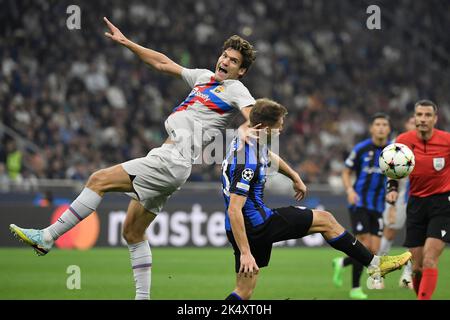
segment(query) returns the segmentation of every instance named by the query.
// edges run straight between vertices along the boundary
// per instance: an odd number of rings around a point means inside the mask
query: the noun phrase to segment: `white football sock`
[[[402,273],[410,275],[411,277],[412,271],[412,264],[410,259],[405,266],[404,272]]]
[[[149,243],[147,240],[141,242],[136,244],[129,244],[128,247],[130,252],[130,256],[133,273],[135,282],[136,292],[135,300],[149,300],[150,298],[151,277],[152,255]]]
[[[372,260],[371,259],[370,266],[372,266],[379,267],[380,261],[380,257],[376,255],[375,254]]]
[[[86,187],[85,187],[78,197],[74,200],[66,211],[59,217],[57,221],[45,229],[44,230],[44,241],[49,242],[56,240],[71,229],[94,211],[95,211],[102,199],[97,193]]]
[[[381,243],[380,248],[378,254],[379,255],[387,255],[391,249],[393,242],[393,240],[389,240],[387,239],[383,236],[381,240]]]

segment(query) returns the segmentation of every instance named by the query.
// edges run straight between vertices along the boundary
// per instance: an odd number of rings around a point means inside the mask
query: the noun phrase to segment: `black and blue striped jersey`
[[[251,146],[247,144],[238,152],[239,139],[234,138],[227,152],[227,156],[222,164],[222,178],[223,194],[226,206],[225,215],[225,227],[227,231],[231,231],[231,227],[228,212],[228,208],[230,200],[230,194],[234,193],[240,195],[248,197],[242,210],[246,229],[248,230],[261,224],[269,218],[273,213],[263,202],[263,195],[267,169],[269,165],[269,155],[267,146],[260,146],[256,143]]]
[[[353,149],[345,162],[346,167],[350,169],[356,173],[356,178],[353,187],[359,197],[356,207],[360,207],[379,212],[383,212],[385,205],[385,195],[386,177],[381,171],[379,164],[379,157],[382,151],[385,146],[376,146],[370,138],[357,144]]]

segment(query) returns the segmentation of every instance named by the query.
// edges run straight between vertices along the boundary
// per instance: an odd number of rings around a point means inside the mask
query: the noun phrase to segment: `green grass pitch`
[[[111,249],[96,248],[88,251],[64,250],[54,250],[45,257],[36,257],[30,248],[19,249],[5,248],[0,249],[0,299],[134,299],[134,283],[130,266],[128,250],[124,247]],[[153,248],[152,299],[158,300],[199,299],[224,299],[233,289],[235,278],[233,267],[233,254],[230,248],[213,249],[183,248]],[[347,268],[344,274],[344,285],[341,289],[333,287],[331,280],[332,275],[331,260],[342,253],[329,248],[273,248],[270,266],[261,270],[259,281],[252,299],[295,300],[310,300],[347,299],[350,286],[351,269]],[[398,281],[401,271],[396,271],[387,276],[385,290],[368,290],[365,286],[366,275],[362,279],[362,285],[369,298],[378,300],[391,299],[415,300],[415,295],[410,290],[398,288]],[[433,299],[450,299],[450,249],[446,249],[441,258],[439,272],[439,280]],[[68,290],[66,284],[69,275],[66,269],[71,265],[78,265],[81,271],[81,289]],[[392,251],[396,254],[401,253],[402,249],[398,248]]]

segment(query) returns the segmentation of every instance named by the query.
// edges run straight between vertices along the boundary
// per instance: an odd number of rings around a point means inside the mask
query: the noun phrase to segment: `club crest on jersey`
[[[217,87],[214,91],[216,93],[222,93],[224,90],[224,86],[221,85]]]
[[[247,168],[243,170],[242,174],[242,178],[247,181],[251,181],[254,175],[254,171],[252,169],[248,168]]]
[[[433,165],[435,170],[438,171],[442,170],[444,168],[445,164],[445,158],[433,158]]]

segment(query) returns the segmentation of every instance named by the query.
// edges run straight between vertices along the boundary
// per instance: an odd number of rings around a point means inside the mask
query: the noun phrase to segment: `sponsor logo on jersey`
[[[365,158],[364,156],[364,161],[371,161],[373,159],[374,153],[373,151],[369,151],[367,156]]]
[[[382,174],[382,172],[380,168],[378,167],[365,167],[364,166],[363,171],[368,173],[369,174],[377,173]]]
[[[209,101],[210,99],[208,95],[209,94],[207,94],[200,92],[198,88],[196,87],[191,91],[191,95],[193,95],[197,96],[201,98],[205,101]]]

